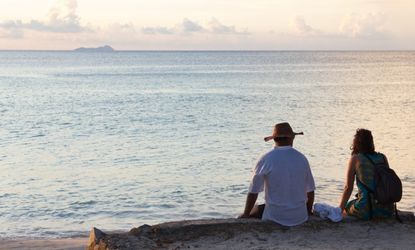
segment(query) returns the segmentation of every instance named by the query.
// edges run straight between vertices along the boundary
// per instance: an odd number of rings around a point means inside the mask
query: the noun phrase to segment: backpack
[[[395,203],[400,201],[402,197],[402,184],[400,179],[397,175],[394,170],[390,168],[383,154],[383,161],[375,163],[368,155],[364,154],[364,155],[374,166],[374,174],[375,190],[370,190],[374,195],[376,201],[381,204],[388,204]]]
[[[402,197],[402,182],[393,169],[390,168],[386,160],[384,155],[382,153],[383,161],[381,162],[375,162],[366,154],[362,154],[374,165],[374,177],[375,189],[373,190],[368,187],[363,183],[359,179],[358,181],[366,188],[369,193],[373,195],[377,203],[384,204],[394,204],[395,216],[398,221],[402,222],[398,215],[396,203],[400,201]],[[371,199],[369,199],[370,215],[370,219],[372,219],[372,204]]]

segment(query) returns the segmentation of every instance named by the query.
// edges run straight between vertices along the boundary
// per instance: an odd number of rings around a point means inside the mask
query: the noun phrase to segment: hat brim
[[[266,142],[272,140],[276,138],[293,138],[297,135],[304,135],[304,133],[303,132],[300,132],[296,133],[281,135],[272,135],[264,138],[265,143]]]

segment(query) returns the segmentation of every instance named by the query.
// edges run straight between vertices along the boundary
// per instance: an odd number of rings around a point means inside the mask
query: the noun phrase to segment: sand
[[[14,240],[6,239],[0,239],[0,250],[22,250],[26,249],[37,250],[53,250],[51,249],[58,250],[81,250],[79,249],[85,250],[88,242],[88,238],[84,237],[85,238],[73,238],[51,239],[12,239]]]
[[[45,239],[41,240],[21,239],[14,240],[0,239],[0,249],[42,249],[46,250],[57,249],[64,250],[85,249],[93,242],[91,249],[104,249],[108,247],[112,249],[233,249],[237,250],[246,249],[415,249],[415,218],[412,213],[404,218],[404,223],[400,223],[395,220],[377,221],[369,221],[346,220],[338,223],[334,223],[314,216],[303,225],[289,228],[258,220],[248,219],[213,219],[169,222],[151,226],[143,226],[124,233],[118,232],[103,233],[98,230],[92,230],[91,238],[85,238]]]

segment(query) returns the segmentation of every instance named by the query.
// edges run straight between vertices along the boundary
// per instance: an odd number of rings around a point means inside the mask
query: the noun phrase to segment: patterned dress
[[[371,197],[372,205],[372,218],[388,218],[392,217],[394,210],[393,204],[378,204],[374,198],[373,199],[373,194],[369,194],[368,190],[363,186],[361,182],[362,182],[373,191],[375,189],[374,174],[374,166],[365,155],[361,154],[357,154],[359,160],[356,166],[356,182],[358,189],[358,193],[356,196],[357,198],[349,201],[346,206],[346,210],[347,214],[353,216],[366,220],[370,220],[370,210],[369,197]],[[375,162],[380,162],[384,160],[382,153],[373,153],[371,154],[366,154]]]

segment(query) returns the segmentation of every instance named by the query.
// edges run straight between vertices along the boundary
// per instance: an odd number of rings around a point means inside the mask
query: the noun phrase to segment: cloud
[[[386,31],[384,26],[386,22],[386,16],[381,13],[369,13],[365,15],[361,15],[353,14],[349,15],[344,18],[339,28],[340,34],[348,37],[357,38],[369,38],[380,39],[388,37],[388,32]]]
[[[118,23],[114,23],[102,29],[97,29],[96,33],[98,33],[98,31],[105,36],[109,37],[110,38],[115,38],[113,37],[121,38],[134,37],[138,34],[136,29],[134,25],[131,23],[126,23],[122,24]]]
[[[291,29],[295,34],[300,35],[322,35],[322,32],[319,30],[314,28],[306,23],[303,17],[299,16],[296,16],[291,20],[290,25]]]
[[[175,32],[173,28],[170,28],[158,26],[159,27],[145,27],[141,29],[142,33],[150,35],[160,34],[165,35],[175,34],[173,33]]]
[[[81,25],[79,16],[76,14],[77,6],[77,0],[63,0],[59,6],[51,9],[48,14],[48,20],[46,23],[42,22],[38,22],[38,29],[43,29],[47,31],[68,33],[73,32],[77,32],[88,31],[89,29]]]
[[[355,14],[347,15],[341,22],[337,31],[321,30],[313,27],[308,24],[303,17],[297,16],[290,21],[291,34],[297,35],[310,37],[331,38],[339,39],[343,38],[366,39],[383,39],[387,38],[389,34],[385,29],[386,20],[386,16],[381,13],[370,13],[363,15],[359,15]]]
[[[175,35],[179,34],[184,35],[189,35],[198,33],[215,34],[223,34],[221,35],[232,34],[245,35],[250,34],[246,31],[238,31],[235,26],[231,25],[225,25],[221,23],[221,22],[214,18],[206,25],[204,26],[195,21],[193,21],[185,17],[182,22],[172,27],[157,26],[153,27],[143,27],[141,30],[143,34],[152,35]]]
[[[16,39],[20,39],[24,37],[24,34],[22,30],[18,28],[15,28],[11,27],[9,28],[0,30],[0,38]]]
[[[66,33],[77,33],[87,31],[91,31],[91,29],[87,27],[80,24],[80,17],[76,14],[77,6],[77,0],[61,0],[58,5],[50,9],[47,15],[47,19],[45,21],[39,20],[33,20],[26,22],[19,20],[8,20],[0,23],[0,28],[6,29],[10,32],[16,34],[21,34],[21,37],[23,37],[23,30],[30,30],[43,32]]]
[[[94,44],[110,44],[115,46],[118,45],[122,46],[123,44],[134,43],[140,40],[140,33],[132,23],[113,23],[107,26],[95,29],[94,32],[86,33],[81,36],[76,36],[76,40],[84,39],[83,43],[90,43],[90,46],[97,46]]]
[[[196,22],[190,20],[186,18],[185,18],[181,24],[179,24],[180,29],[185,33],[203,32],[205,31],[205,28],[200,25]]]
[[[156,26],[154,27],[143,27],[141,30],[143,34],[152,35],[164,35],[185,34],[189,35],[188,34],[205,32],[206,30],[205,28],[200,25],[196,22],[185,18],[182,22],[173,27]]]
[[[246,31],[241,32],[236,30],[235,26],[228,26],[223,24],[216,19],[212,19],[209,23],[211,32],[217,34],[250,34]]]

